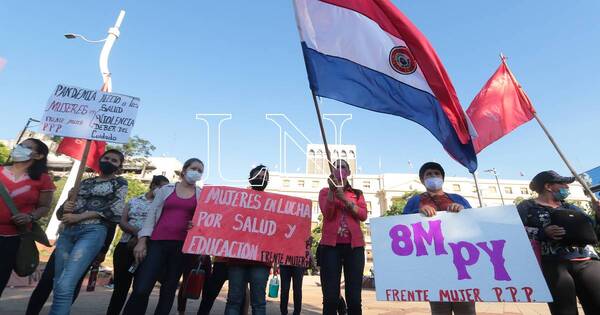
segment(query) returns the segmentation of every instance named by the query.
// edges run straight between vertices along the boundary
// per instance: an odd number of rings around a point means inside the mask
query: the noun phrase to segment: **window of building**
[[[526,195],[530,194],[529,193],[529,189],[526,187],[521,187],[520,192],[521,190],[521,194]]]
[[[497,189],[496,186],[489,186],[488,189],[490,193],[497,193]]]
[[[370,181],[363,181],[363,188],[368,189],[370,189],[371,188]]]
[[[513,194],[513,192],[512,187],[504,187],[504,189],[505,193],[509,194]]]
[[[452,186],[452,190],[457,192],[461,191],[461,187],[460,184],[453,184]]]
[[[298,180],[298,186],[300,187],[304,187],[305,185],[305,181],[303,180]]]
[[[319,183],[321,182],[318,181],[312,181],[312,188],[317,188],[319,187]]]
[[[371,217],[372,215],[372,206],[370,201],[368,201],[366,202],[368,217]]]
[[[318,213],[320,211],[318,201],[312,201],[312,212],[314,213]]]
[[[473,193],[477,193],[477,188],[474,184],[472,187],[472,191]]]
[[[290,185],[290,180],[286,179],[284,179],[283,182],[283,187],[289,187]]]

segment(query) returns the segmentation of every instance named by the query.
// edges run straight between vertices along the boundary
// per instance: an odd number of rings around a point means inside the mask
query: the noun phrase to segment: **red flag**
[[[65,137],[61,142],[57,150],[57,153],[64,154],[69,156],[77,160],[81,160],[86,140],[84,139],[80,139]],[[99,160],[102,155],[105,151],[106,146],[106,142],[100,141],[92,141],[91,143],[86,165],[91,168],[98,172],[99,172]]]
[[[504,60],[501,65],[494,74],[487,82],[472,102],[466,112],[470,119],[478,135],[473,141],[475,152],[478,153],[492,143],[534,117],[535,111],[529,99],[520,86],[510,71]]]

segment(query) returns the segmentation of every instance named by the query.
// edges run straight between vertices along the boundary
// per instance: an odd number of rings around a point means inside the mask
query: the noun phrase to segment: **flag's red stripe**
[[[402,39],[408,46],[414,56],[426,79],[431,89],[441,105],[444,112],[447,116],[458,135],[462,143],[467,143],[470,138],[467,125],[463,111],[451,81],[442,63],[429,42],[426,38],[408,18],[402,13],[388,0],[320,0],[322,2],[352,10],[365,16],[377,23],[383,30],[392,35]]]

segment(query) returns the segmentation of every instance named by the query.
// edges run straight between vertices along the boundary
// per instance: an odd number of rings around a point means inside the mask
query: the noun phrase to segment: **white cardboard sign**
[[[140,98],[59,84],[53,92],[47,103],[41,123],[41,132],[52,135],[120,143],[126,143],[134,126],[140,102]]]
[[[376,292],[377,300],[384,301],[504,302],[546,302],[552,299],[515,206],[464,209],[459,213],[439,212],[436,216],[429,218],[417,214],[375,218],[371,219],[371,226]]]

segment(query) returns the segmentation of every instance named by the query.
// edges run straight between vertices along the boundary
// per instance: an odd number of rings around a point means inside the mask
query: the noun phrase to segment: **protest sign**
[[[371,219],[372,239],[376,291],[377,300],[386,301],[498,302],[536,302],[551,301],[552,299],[515,206],[506,206],[463,210],[459,213],[439,212],[436,216],[427,218],[419,214],[375,218]]]
[[[310,235],[311,215],[312,200],[295,197],[240,188],[221,186],[205,186],[199,198],[193,220],[193,227],[188,233],[183,248],[184,252],[192,254],[200,254],[243,259],[270,263],[274,261],[287,265],[308,266],[306,243]]]
[[[119,143],[127,143],[129,136],[134,125],[139,105],[140,99],[135,97],[59,84],[50,97],[43,115],[41,123],[41,132],[51,135]]]

